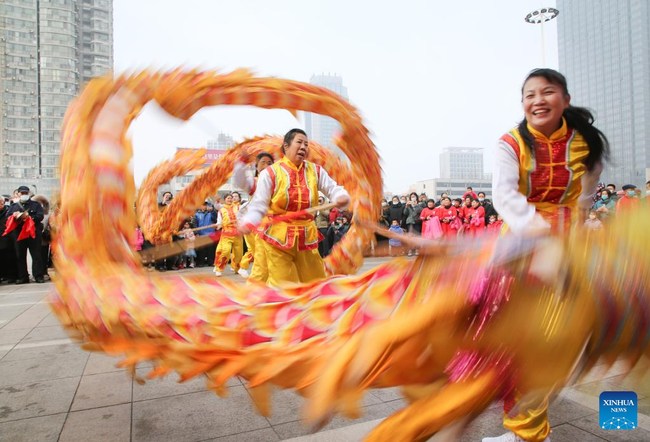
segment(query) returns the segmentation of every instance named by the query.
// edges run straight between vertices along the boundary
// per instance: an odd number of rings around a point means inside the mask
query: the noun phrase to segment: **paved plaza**
[[[206,390],[203,378],[179,384],[173,375],[140,385],[114,364],[119,360],[100,354],[86,352],[71,341],[50,312],[45,299],[53,284],[33,284],[26,285],[0,285],[0,442],[57,442],[85,441],[130,442],[231,442],[304,441],[333,442],[358,441],[383,419],[404,406],[398,389],[375,390],[367,394],[363,402],[363,417],[355,422],[337,417],[319,433],[313,434],[300,420],[304,400],[291,391],[276,391],[273,398],[272,417],[266,418],[256,413],[251,395],[244,384],[237,379],[230,381],[230,396],[225,400]],[[607,373],[599,367],[552,404],[549,413],[553,429],[552,442],[650,441],[650,385],[632,388],[623,362],[617,362]],[[624,431],[600,430],[598,422],[598,396],[602,391],[635,389],[639,400],[639,429]],[[482,437],[502,434],[500,404],[495,404],[469,426],[461,441],[479,441]],[[137,370],[138,375],[146,375],[150,366],[142,363]],[[382,259],[367,259],[365,268],[377,265]],[[240,278],[228,270],[228,278]],[[190,270],[207,273],[212,269]]]

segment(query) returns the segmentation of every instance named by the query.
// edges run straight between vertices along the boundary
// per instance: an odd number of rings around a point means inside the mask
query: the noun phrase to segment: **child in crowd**
[[[493,213],[489,215],[489,219],[488,224],[486,229],[488,234],[491,234],[498,235],[503,225],[503,220],[502,222],[501,216],[494,213]]]
[[[592,210],[589,214],[589,219],[586,220],[583,226],[589,230],[599,230],[603,229],[603,225],[599,218],[598,213],[596,210]]]
[[[402,245],[401,241],[397,239],[389,238],[389,252],[392,257],[403,254]],[[405,231],[401,228],[398,220],[394,219],[388,231],[401,234]]]
[[[184,254],[184,259],[183,265],[189,260],[189,267],[194,269],[195,265],[195,259],[197,255],[194,247],[195,235],[191,228],[190,224],[187,220],[183,226],[183,230],[181,231],[179,236],[183,238],[187,243],[187,248]]]

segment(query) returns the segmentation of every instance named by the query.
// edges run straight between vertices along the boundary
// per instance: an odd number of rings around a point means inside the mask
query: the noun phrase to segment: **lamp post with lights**
[[[556,18],[559,14],[559,10],[555,8],[547,7],[549,8],[541,8],[532,12],[528,13],[524,19],[527,23],[536,25],[539,24],[541,28],[542,54],[542,67],[546,67],[545,44],[544,23],[552,20]]]

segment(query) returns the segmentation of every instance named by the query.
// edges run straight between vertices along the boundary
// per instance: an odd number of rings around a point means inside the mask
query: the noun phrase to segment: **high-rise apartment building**
[[[6,193],[21,184],[32,185],[38,193],[52,194],[58,186],[57,177],[60,149],[60,128],[68,105],[90,78],[104,74],[113,67],[113,21],[112,0],[3,0],[0,4],[0,123],[0,185]]]
[[[338,149],[334,143],[333,139],[341,130],[339,123],[335,120],[329,117],[317,114],[309,113],[305,113],[304,116],[306,131],[310,139],[315,141],[338,152]],[[313,75],[310,80],[311,84],[323,87],[333,91],[344,98],[348,100],[348,93],[347,88],[343,85],[343,81],[341,77],[334,75],[326,75]]]
[[[453,147],[449,147],[444,149],[442,154],[440,154],[440,177],[446,179],[484,179],[483,156],[483,148]]]
[[[602,180],[619,185],[634,184],[644,189],[646,180],[650,179],[650,26],[650,3],[646,0],[557,0],[558,20],[559,70],[566,75],[573,104],[590,108],[595,114],[595,125],[604,132],[610,141],[612,158],[605,168]]]

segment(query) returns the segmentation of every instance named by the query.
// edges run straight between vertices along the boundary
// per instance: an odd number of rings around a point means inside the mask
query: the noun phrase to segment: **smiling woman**
[[[529,74],[522,88],[522,100],[525,117],[518,126],[502,137],[497,147],[493,183],[494,205],[512,231],[521,232],[546,229],[551,227],[564,229],[567,225],[578,221],[578,208],[587,209],[591,206],[603,163],[609,156],[609,146],[606,136],[593,125],[594,118],[589,110],[571,105],[566,79],[562,74],[551,69],[536,69]]]
[[[493,187],[494,207],[503,218],[508,229],[517,234],[543,233],[550,229],[563,232],[580,221],[580,209],[586,210],[590,208],[599,180],[603,162],[608,156],[608,141],[604,134],[593,125],[594,117],[588,109],[571,106],[566,78],[562,74],[551,69],[536,69],[528,75],[522,88],[522,100],[525,117],[519,125],[501,138],[497,147]],[[483,442],[503,442],[513,440],[524,440],[534,442],[548,442],[550,428],[547,416],[548,401],[544,401],[538,406],[518,406],[518,413],[509,413],[504,419],[504,427],[512,431],[498,438],[485,438]],[[506,402],[506,412],[510,411],[525,392],[516,391]]]

